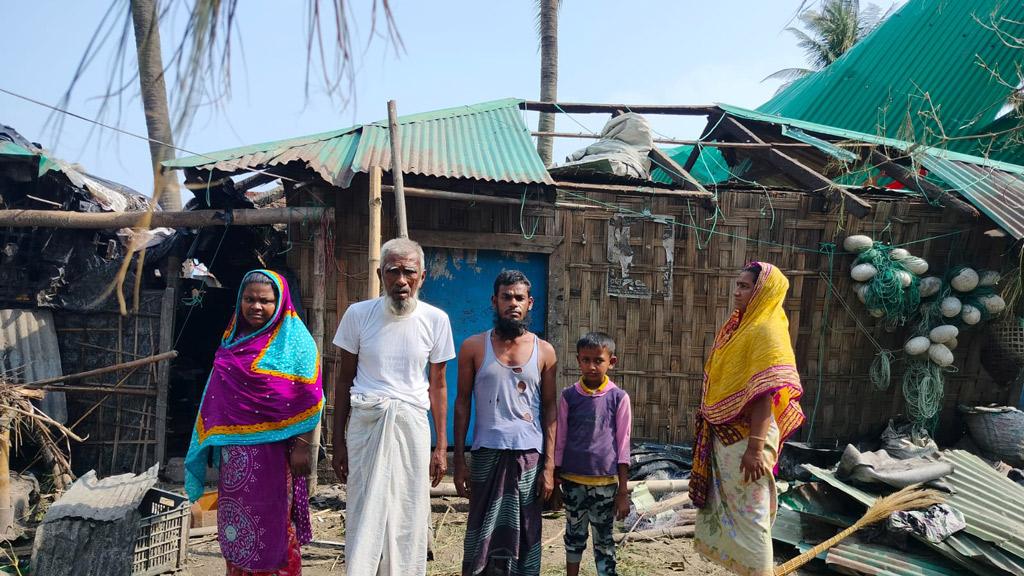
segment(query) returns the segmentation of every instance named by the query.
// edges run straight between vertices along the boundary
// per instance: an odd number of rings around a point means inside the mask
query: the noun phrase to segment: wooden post
[[[310,331],[317,346],[322,358],[324,353],[325,320],[326,308],[326,251],[324,230],[321,226],[313,234],[312,299],[308,317]],[[307,479],[309,492],[312,496],[317,489],[318,473],[319,447],[321,443],[321,424],[319,420],[313,432],[311,451],[311,470]]]
[[[158,364],[156,381],[157,391],[155,406],[154,434],[156,443],[154,456],[157,463],[163,465],[166,454],[166,436],[167,402],[169,385],[170,365],[171,361],[169,359]],[[159,335],[159,348],[162,353],[170,352],[174,343],[174,332],[177,296],[177,290],[172,284],[165,288],[162,296]]]
[[[396,212],[399,230],[398,237],[403,238],[408,238],[408,231],[404,190],[404,183],[401,158],[401,144],[397,116],[396,104],[394,100],[388,100],[389,131],[391,144],[391,166],[396,204]],[[371,187],[373,178],[371,174]]]
[[[8,535],[14,520],[10,497],[10,471],[9,466],[10,444],[10,429],[11,420],[7,414],[2,414],[0,418],[0,536]]]
[[[376,299],[380,294],[380,280],[377,274],[380,264],[381,234],[381,213],[382,209],[381,188],[382,169],[378,166],[372,166],[369,175],[369,199],[368,256],[367,299]]]

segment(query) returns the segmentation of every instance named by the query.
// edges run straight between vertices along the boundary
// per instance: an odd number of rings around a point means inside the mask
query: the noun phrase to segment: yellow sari
[[[762,269],[755,282],[753,295],[744,314],[736,310],[717,335],[710,357],[706,363],[702,402],[697,416],[693,471],[690,480],[690,494],[695,506],[701,509],[698,517],[695,546],[707,558],[740,574],[772,574],[772,554],[770,530],[775,510],[774,478],[768,473],[758,481],[746,483],[738,466],[746,447],[741,441],[750,435],[748,404],[766,395],[771,395],[773,420],[766,438],[764,459],[770,466],[775,464],[782,444],[803,422],[804,416],[798,401],[802,393],[783,304],[790,283],[778,268],[766,263],[758,263]]]

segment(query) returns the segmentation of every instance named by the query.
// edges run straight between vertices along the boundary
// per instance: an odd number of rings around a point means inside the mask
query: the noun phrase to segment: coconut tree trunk
[[[141,96],[146,118],[154,177],[154,197],[158,198],[159,205],[166,210],[181,210],[181,199],[173,178],[168,175],[164,175],[160,169],[161,162],[174,158],[172,129],[168,107],[157,15],[157,0],[131,0],[131,8],[136,42]]]
[[[539,25],[541,56],[541,74],[540,97],[541,101],[550,102],[557,102],[558,54],[558,15],[560,0],[539,0]],[[548,136],[539,136],[538,141],[538,153],[546,166],[550,166],[552,162],[553,150],[553,138]],[[555,132],[555,114],[542,112],[539,116],[538,130],[542,132]]]

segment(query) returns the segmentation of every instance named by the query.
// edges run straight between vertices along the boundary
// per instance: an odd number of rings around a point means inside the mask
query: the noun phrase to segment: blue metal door
[[[444,310],[449,315],[457,353],[466,337],[488,330],[493,326],[493,311],[490,300],[493,293],[493,280],[504,269],[519,269],[530,279],[534,305],[531,313],[530,330],[538,334],[543,338],[546,318],[547,270],[547,254],[436,248],[425,248],[427,278],[420,292],[421,299]],[[457,358],[448,363],[446,372],[448,404],[447,433],[449,446],[453,446],[454,405],[457,393]],[[467,439],[467,446],[472,440],[472,418]],[[431,418],[432,440],[436,437]]]

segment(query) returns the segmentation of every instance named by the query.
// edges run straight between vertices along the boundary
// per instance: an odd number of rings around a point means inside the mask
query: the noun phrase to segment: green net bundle
[[[903,325],[917,313],[921,300],[919,289],[919,279],[900,262],[890,257],[891,246],[876,242],[873,247],[861,253],[854,262],[854,266],[861,264],[870,264],[878,271],[867,283],[867,289],[864,295],[865,305],[871,310],[880,310],[884,312],[887,324],[891,327]],[[910,286],[904,286],[904,274],[910,277]]]
[[[944,384],[943,369],[926,359],[916,358],[909,358],[903,377],[903,394],[905,399],[908,417],[915,423],[924,424],[935,418],[941,409],[944,392]]]

